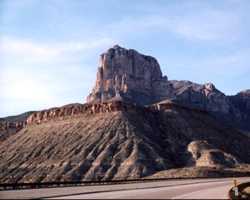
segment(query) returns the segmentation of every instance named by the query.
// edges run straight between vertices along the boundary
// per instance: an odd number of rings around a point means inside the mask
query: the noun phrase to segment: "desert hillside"
[[[0,154],[1,158],[0,171],[0,182],[24,182],[86,180],[99,180],[137,178],[149,176],[159,171],[185,167],[222,167],[233,168],[243,163],[250,163],[250,150],[246,146],[250,144],[250,138],[235,130],[221,126],[217,121],[206,112],[178,106],[168,103],[160,106],[155,105],[147,108],[120,102],[110,102],[90,105],[76,105],[62,108],[69,111],[70,109],[88,107],[68,116],[56,117],[46,121],[30,121],[28,125],[16,134],[10,137],[0,144]]]

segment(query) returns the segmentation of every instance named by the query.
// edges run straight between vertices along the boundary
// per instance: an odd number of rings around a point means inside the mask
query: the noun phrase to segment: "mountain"
[[[166,76],[162,76],[162,73],[159,65],[156,59],[150,56],[143,55],[134,50],[128,50],[116,45],[105,53],[100,56],[100,65],[98,68],[96,84],[91,93],[87,98],[87,102],[99,102],[114,98],[118,96],[128,101],[134,102],[140,105],[144,105],[159,101],[168,95],[168,88],[169,84]]]
[[[128,50],[116,45],[101,56],[95,85],[85,104],[71,104],[30,113],[24,117],[24,125],[13,134],[10,134],[0,142],[0,183],[15,182],[73,181],[82,180],[100,180],[125,179],[147,177],[181,177],[185,176],[194,177],[201,177],[243,175],[250,175],[250,149],[246,148],[250,143],[250,137],[242,132],[242,128],[245,122],[249,122],[249,92],[245,91],[233,96],[227,96],[218,90],[213,84],[209,83],[203,85],[185,81],[173,81],[162,75],[159,64],[155,58],[143,55],[134,50]],[[234,113],[242,124],[227,124]],[[225,117],[219,120],[219,116]]]
[[[143,55],[134,50],[128,50],[117,45],[101,55],[97,75],[96,83],[91,93],[87,98],[87,102],[99,102],[116,98],[122,98],[124,101],[137,103],[139,105],[149,105],[163,100],[168,99],[187,106],[200,109],[207,110],[219,120],[224,123],[226,123],[244,131],[250,131],[250,118],[249,105],[250,100],[249,90],[234,96],[227,96],[216,88],[212,83],[200,84],[194,83],[190,81],[184,81],[168,80],[167,76],[163,76],[159,65],[156,59],[150,56]],[[248,109],[243,109],[244,105],[248,105]]]

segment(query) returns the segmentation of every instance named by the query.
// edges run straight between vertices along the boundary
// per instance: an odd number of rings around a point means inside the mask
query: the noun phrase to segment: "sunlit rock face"
[[[134,50],[130,49],[128,50],[116,45],[105,53],[100,56],[100,65],[98,69],[96,83],[91,93],[87,98],[87,102],[96,102],[109,100],[113,98],[117,97],[143,105],[151,103],[158,100],[162,97],[168,96],[169,88],[168,90],[169,84],[166,76],[163,77],[160,67],[156,59],[150,56],[143,55]]]
[[[127,101],[130,101],[142,105],[150,104],[161,101],[165,99],[171,99],[186,105],[214,112],[228,113],[230,108],[230,102],[224,94],[215,88],[215,86],[211,83],[203,84],[198,84],[188,81],[169,81],[167,76],[163,76],[159,64],[155,58],[141,54],[134,50],[130,49],[128,50],[117,45],[100,55],[100,63],[98,69],[95,86],[90,94],[87,98],[87,102],[100,102],[110,100],[117,98]]]

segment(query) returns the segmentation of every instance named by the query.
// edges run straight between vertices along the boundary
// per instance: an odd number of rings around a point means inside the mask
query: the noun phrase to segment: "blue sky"
[[[162,0],[62,0],[0,0],[0,7],[0,95],[0,116],[4,116],[16,114],[31,110],[38,110],[75,102],[84,102],[87,95],[90,91],[94,84],[99,55],[108,48],[116,44],[156,57],[160,64],[163,72],[169,79],[182,80],[189,80],[200,83],[213,82],[219,90],[227,94],[234,94],[242,90],[250,88],[250,44],[249,40],[250,30],[250,0],[175,0],[170,1]]]

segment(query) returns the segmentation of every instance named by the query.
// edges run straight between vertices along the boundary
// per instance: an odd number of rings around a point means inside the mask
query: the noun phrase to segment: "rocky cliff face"
[[[160,100],[162,96],[164,97],[168,95],[168,89],[169,85],[166,76],[163,77],[160,67],[156,59],[150,56],[143,55],[134,50],[128,50],[116,45],[105,53],[100,56],[100,65],[98,69],[97,76],[96,84],[91,93],[87,98],[87,102],[96,102],[105,101],[114,98],[120,98],[125,100],[134,102],[141,105],[149,104],[155,101]]]
[[[136,106],[132,104],[129,104],[120,100],[112,100],[114,101],[109,101],[97,103],[85,104],[71,104],[60,107],[57,107],[32,113],[27,119],[25,123],[27,125],[39,124],[48,122],[49,121],[58,120],[62,120],[77,116],[83,114],[87,114],[92,115],[100,113],[109,113],[117,111],[128,111],[132,109],[136,109]],[[140,109],[146,109],[144,110],[150,109],[145,107],[140,107]]]

